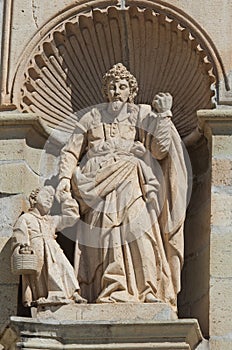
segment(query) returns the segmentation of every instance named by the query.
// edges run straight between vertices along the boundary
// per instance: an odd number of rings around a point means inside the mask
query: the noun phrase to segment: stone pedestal
[[[163,303],[152,304],[116,303],[110,303],[108,304],[72,304],[60,306],[48,306],[50,307],[41,306],[36,309],[32,310],[32,317],[42,320],[47,319],[71,321],[111,321],[117,322],[126,321],[140,321],[144,322],[149,321],[172,321],[177,320],[177,315],[167,304]]]
[[[185,350],[196,349],[198,345],[202,342],[202,335],[197,321],[193,319],[188,319],[178,320],[170,308],[164,304],[117,304],[103,305],[70,305],[60,308],[49,314],[48,310],[39,310],[37,318],[11,317],[10,324],[5,330],[0,341],[4,346],[4,350],[23,349],[39,350],[37,349],[56,350],[60,349],[67,350],[75,349],[88,350],[94,349],[99,350],[107,349],[109,350],[150,349]],[[41,316],[44,311],[43,318]]]

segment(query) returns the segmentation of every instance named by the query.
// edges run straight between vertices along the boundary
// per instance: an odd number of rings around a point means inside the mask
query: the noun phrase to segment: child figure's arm
[[[28,246],[30,245],[28,229],[27,222],[25,218],[25,214],[23,214],[23,215],[19,217],[15,225],[14,226],[13,233],[11,241],[12,252],[18,251],[22,248],[20,247]]]
[[[79,213],[79,206],[76,200],[72,198],[71,194],[72,193],[63,191],[61,195],[60,194],[61,206],[61,215],[53,216],[54,223],[56,228],[56,231],[60,231],[65,228],[68,227],[73,226],[80,216]]]

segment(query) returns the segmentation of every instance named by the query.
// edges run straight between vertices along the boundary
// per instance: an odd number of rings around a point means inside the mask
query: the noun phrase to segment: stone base
[[[51,319],[71,321],[127,321],[125,320],[135,321],[160,320],[158,321],[176,320],[177,316],[170,306],[164,303],[149,303],[145,304],[139,303],[138,304],[132,303],[111,303],[107,304],[71,304],[59,306],[40,306],[36,309],[32,309],[32,317],[40,319]]]
[[[97,305],[68,305],[52,310],[37,310],[37,318],[11,317],[10,323],[0,338],[0,343],[4,345],[5,350],[25,349],[36,350],[42,349],[51,350],[94,350],[132,350],[160,349],[172,350],[176,349],[181,350],[187,350],[196,349],[198,345],[202,342],[202,335],[197,321],[193,319],[186,319],[178,320],[172,310],[165,304],[101,304]]]

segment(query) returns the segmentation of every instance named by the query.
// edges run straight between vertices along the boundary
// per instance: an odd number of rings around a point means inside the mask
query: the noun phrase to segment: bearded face
[[[119,79],[117,80],[113,79],[108,83],[107,88],[107,96],[109,101],[112,105],[112,109],[116,111],[121,109],[122,106],[127,102],[128,102],[130,95],[130,89],[128,81],[125,79]]]

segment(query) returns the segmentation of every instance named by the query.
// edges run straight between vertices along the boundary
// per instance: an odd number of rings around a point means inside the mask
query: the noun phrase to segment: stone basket
[[[11,261],[11,267],[12,273],[17,275],[30,274],[35,274],[37,270],[38,261],[35,253],[27,254],[22,254],[16,253],[18,254],[13,255]]]

